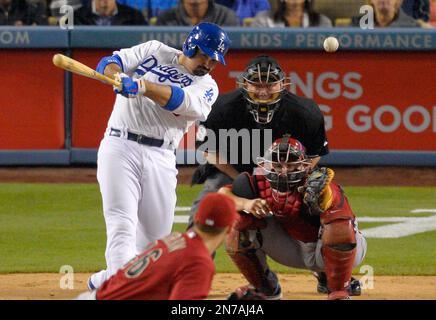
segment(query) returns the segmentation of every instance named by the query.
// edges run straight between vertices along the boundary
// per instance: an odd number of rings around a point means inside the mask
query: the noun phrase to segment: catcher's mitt
[[[303,202],[308,206],[310,215],[319,215],[329,208],[332,202],[332,192],[329,185],[332,180],[334,176],[334,171],[329,168],[323,167],[315,170],[311,172],[306,181],[303,190]]]
[[[240,301],[249,300],[267,300],[267,298],[265,294],[261,293],[255,289],[250,286],[245,286],[238,288],[232,293],[227,297],[227,300],[242,300]]]

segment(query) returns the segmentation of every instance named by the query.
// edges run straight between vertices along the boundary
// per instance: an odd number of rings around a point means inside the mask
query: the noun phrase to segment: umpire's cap
[[[231,227],[233,224],[237,216],[237,214],[234,201],[227,196],[217,193],[208,193],[202,200],[199,206],[199,208],[195,216],[194,221],[195,223],[207,226],[219,228]]]

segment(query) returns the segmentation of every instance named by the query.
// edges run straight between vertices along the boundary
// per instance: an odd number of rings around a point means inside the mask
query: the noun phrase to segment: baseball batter
[[[234,202],[227,196],[216,193],[209,193],[202,201],[195,219],[193,228],[184,233],[175,232],[152,244],[142,253],[131,261],[108,280],[97,290],[81,294],[77,299],[118,300],[184,300],[205,299],[208,295],[212,284],[215,268],[211,255],[223,242],[237,215]]]
[[[126,49],[115,51],[113,55],[102,59],[97,67],[97,71],[111,77],[120,79],[123,88],[113,88],[117,94],[114,108],[109,120],[106,132],[98,151],[97,176],[102,196],[104,215],[107,233],[106,257],[107,269],[92,275],[88,282],[89,289],[97,288],[127,262],[143,250],[148,244],[169,234],[171,230],[176,201],[176,181],[175,150],[184,134],[195,121],[206,119],[218,94],[218,88],[215,81],[209,74],[218,63],[225,64],[224,57],[229,47],[230,41],[226,33],[217,25],[210,23],[201,23],[192,29],[184,43],[182,52],[157,41],[151,41]]]

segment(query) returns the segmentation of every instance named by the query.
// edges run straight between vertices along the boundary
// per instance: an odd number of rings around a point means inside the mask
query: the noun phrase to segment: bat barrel
[[[54,65],[58,67],[62,68],[64,60],[64,58],[65,56],[61,54],[56,54],[54,55],[52,60]]]
[[[58,67],[71,72],[77,74],[94,79],[113,85],[120,87],[120,82],[106,76],[97,72],[93,69],[71,58],[61,54],[55,54],[52,59],[53,64]]]

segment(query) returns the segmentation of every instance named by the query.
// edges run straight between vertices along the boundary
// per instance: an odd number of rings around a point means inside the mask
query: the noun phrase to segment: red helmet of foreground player
[[[286,135],[275,141],[265,153],[264,157],[260,157],[257,159],[257,163],[263,170],[266,178],[270,183],[272,189],[281,192],[285,192],[292,191],[296,186],[300,185],[310,169],[310,162],[305,153],[305,148],[298,140],[290,138],[291,137]]]

